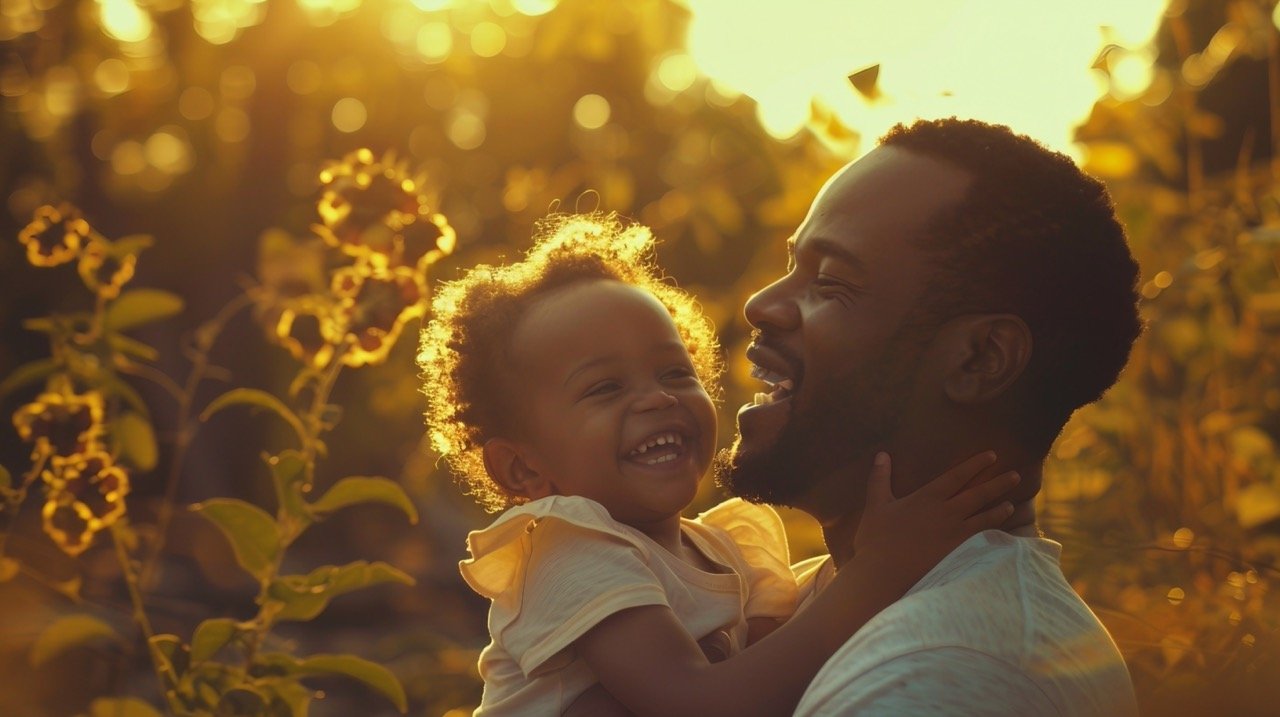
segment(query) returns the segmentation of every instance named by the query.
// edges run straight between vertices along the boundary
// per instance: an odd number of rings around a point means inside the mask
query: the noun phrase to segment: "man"
[[[1109,635],[1064,579],[1058,563],[1060,545],[1038,537],[1032,501],[1049,447],[1074,409],[1095,400],[1115,381],[1142,326],[1136,310],[1138,271],[1103,185],[1083,175],[1070,160],[1002,127],[952,119],[896,127],[876,149],[829,180],[791,241],[788,272],[748,300],[744,313],[757,332],[748,356],[773,393],[738,413],[739,438],[725,459],[720,478],[730,490],[751,500],[795,506],[821,522],[831,555],[797,567],[804,595],[819,590],[851,555],[872,457],[882,449],[893,457],[893,491],[903,496],[970,455],[992,448],[1000,458],[992,472],[1019,471],[1018,510],[1001,531],[987,531],[963,543],[898,602],[867,624],[822,668],[799,705],[797,715],[1136,715],[1135,699],[1125,664]]]

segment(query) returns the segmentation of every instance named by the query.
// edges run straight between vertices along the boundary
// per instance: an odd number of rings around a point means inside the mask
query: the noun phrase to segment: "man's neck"
[[[816,484],[830,488],[816,490],[806,498],[804,508],[821,523],[826,544],[837,569],[853,557],[855,536],[859,527],[864,502],[865,480],[850,481],[852,470],[863,470],[865,476],[869,470],[869,459],[865,467],[841,470],[839,474]],[[988,473],[988,477],[1014,469],[1023,477],[1015,493],[1014,513],[998,528],[1015,535],[1037,536],[1034,494],[1041,482],[1041,460],[1019,459],[1011,455],[1012,460],[1001,459]],[[893,486],[895,496],[902,497],[935,478],[958,461],[949,458],[935,466],[928,461],[911,461],[907,452],[902,452],[902,460],[895,456],[893,466]],[[843,506],[845,510],[832,512],[830,506]]]

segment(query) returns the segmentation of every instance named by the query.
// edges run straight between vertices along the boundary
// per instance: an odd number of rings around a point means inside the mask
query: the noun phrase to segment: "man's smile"
[[[752,365],[751,376],[765,383],[769,391],[757,393],[753,403],[745,408],[772,404],[790,399],[798,389],[801,381],[801,372],[796,361],[791,360],[775,348],[764,343],[762,335],[747,348],[746,355]]]

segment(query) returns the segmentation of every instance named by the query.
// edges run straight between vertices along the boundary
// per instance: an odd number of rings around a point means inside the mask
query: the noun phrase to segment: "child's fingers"
[[[948,502],[948,506],[961,516],[969,516],[998,498],[1002,497],[1016,486],[1020,480],[1020,476],[1017,472],[1012,471],[1001,474],[990,480],[968,489],[958,494]]]
[[[945,500],[955,495],[973,477],[996,462],[996,454],[992,451],[987,451],[971,457],[952,467],[927,484],[917,492],[928,498],[936,500]]]
[[[963,524],[967,530],[973,533],[998,528],[1014,513],[1014,505],[1007,500],[993,507],[978,513],[964,520]]]
[[[882,451],[876,454],[868,479],[867,486],[866,504],[868,508],[886,505],[894,500],[891,487],[891,461],[888,454]]]

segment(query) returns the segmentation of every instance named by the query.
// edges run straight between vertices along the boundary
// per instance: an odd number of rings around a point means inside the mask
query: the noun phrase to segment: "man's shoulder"
[[[1053,542],[1012,536],[996,531],[989,531],[964,542],[903,597],[871,621],[850,641],[860,643],[862,656],[874,660],[890,659],[899,654],[939,647],[958,647],[979,651],[1018,665],[1035,641],[1042,613],[1047,609],[1076,608],[1082,617],[1089,612],[1061,574]]]
[[[885,610],[858,635],[868,641],[901,644],[901,649],[915,650],[938,646],[955,646],[983,651],[1006,661],[1019,663],[1039,648],[1038,642],[1055,639],[1056,631],[1091,632],[1102,627],[1065,578],[1059,564],[1061,545],[1042,538],[1013,536],[993,529],[972,537],[944,559],[899,601]]]
[[[922,695],[936,692],[930,684],[938,664],[963,662],[979,683],[986,674],[1005,689],[1024,684],[1029,697],[1072,706],[1093,689],[1122,693],[1130,689],[1124,663],[1106,630],[1068,584],[1058,565],[1059,545],[1051,541],[988,531],[966,541],[915,586],[905,597],[876,616],[832,657],[813,682],[807,701],[823,693],[839,694],[853,700],[865,688],[876,692],[884,679],[917,681]],[[1102,669],[1098,676],[1089,674],[1081,663],[1081,650]],[[923,665],[933,665],[924,676],[904,674]]]

